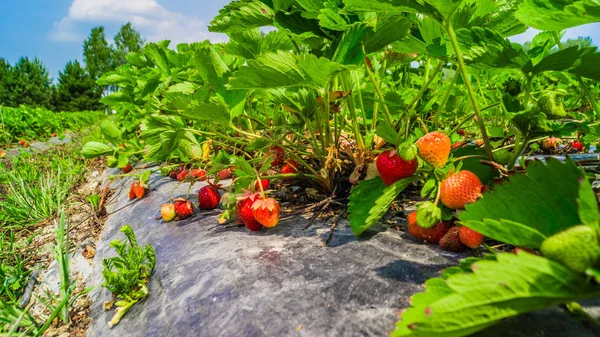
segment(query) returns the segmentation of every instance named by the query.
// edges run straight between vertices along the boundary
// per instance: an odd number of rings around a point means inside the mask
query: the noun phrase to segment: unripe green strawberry
[[[564,265],[575,271],[583,273],[589,268],[597,266],[600,261],[600,247],[598,233],[594,228],[583,225],[579,225],[568,229],[554,235],[544,240],[541,247],[541,251],[544,256],[548,258]]]
[[[430,132],[419,139],[416,143],[419,151],[418,153],[421,158],[430,165],[436,168],[441,168],[446,165],[451,149],[451,140],[446,134],[439,132]]]
[[[162,167],[160,170],[161,175],[165,177],[166,177],[167,175],[168,177],[172,170],[170,169],[172,168],[167,167]]]
[[[107,156],[106,160],[107,164],[108,167],[113,168],[117,166],[118,164],[118,159],[116,157],[112,156]]]
[[[538,100],[537,105],[539,109],[543,112],[549,117],[554,118],[558,118],[565,117],[567,114],[564,108],[560,95],[555,92],[547,92]]]

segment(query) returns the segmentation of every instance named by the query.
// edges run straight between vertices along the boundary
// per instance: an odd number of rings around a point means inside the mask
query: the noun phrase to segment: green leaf
[[[578,208],[578,214],[582,224],[586,225],[600,229],[600,215],[598,209],[598,200],[594,191],[588,179],[585,178],[581,180],[579,188],[579,193],[577,202],[579,207]]]
[[[508,39],[489,29],[477,27],[469,29],[461,29],[457,31],[457,37],[464,53],[465,61],[475,66],[490,68],[506,68],[521,69],[530,61],[528,55],[520,44],[510,42]]]
[[[345,6],[346,4],[345,10],[349,12],[355,12],[359,13],[370,12],[377,12],[400,13],[409,12],[418,13],[424,15],[431,16],[439,22],[442,22],[445,18],[449,18],[461,2],[461,0],[374,0],[368,1],[360,0],[344,0]]]
[[[363,62],[364,56],[362,43],[363,37],[371,30],[363,23],[356,23],[351,26],[343,35],[338,45],[332,61],[345,65],[351,65],[349,64],[357,65]]]
[[[339,12],[339,8],[322,8],[318,17],[320,26],[331,30],[340,31],[345,31],[348,29],[349,25],[347,21]]]
[[[423,186],[421,192],[421,197],[424,198],[428,195],[434,191],[436,191],[437,185],[437,180],[435,179],[429,179]]]
[[[582,177],[582,173],[570,159],[563,163],[555,159],[550,159],[546,165],[538,161],[528,165],[526,174],[512,175],[509,181],[495,186],[492,192],[485,193],[483,197],[473,204],[467,205],[465,211],[459,213],[458,217],[463,224],[491,238],[511,244],[520,244],[532,248],[538,248],[544,237],[548,237],[570,227],[581,224],[578,213],[579,181]],[[523,228],[528,226],[530,230]]]
[[[125,167],[129,164],[130,164],[130,156],[124,153],[120,153],[118,157],[118,163],[117,167],[121,169]]]
[[[109,146],[103,143],[97,142],[87,142],[84,146],[81,152],[85,159],[90,159],[95,158],[104,155],[112,154],[115,150]]]
[[[600,22],[600,3],[592,0],[569,1],[551,0],[524,0],[519,6],[515,14],[517,19],[527,25],[539,30],[554,31],[558,31],[585,24],[596,22]]]
[[[123,92],[121,91],[117,91],[106,96],[101,99],[100,102],[107,105],[112,106],[122,103],[126,103],[131,101],[131,98]]]
[[[395,145],[399,145],[397,144],[398,138],[398,134],[394,128],[385,120],[381,120],[377,125],[377,128],[375,132],[377,135],[385,140],[389,143]]]
[[[231,76],[229,80],[228,88],[235,89],[259,89],[301,86],[325,87],[330,77],[335,73],[342,70],[342,66],[323,58],[318,58],[313,54],[296,55],[284,52],[279,52],[275,53],[267,53],[256,58],[256,60],[248,60],[247,65],[243,66]]]
[[[367,54],[373,53],[382,50],[398,40],[405,38],[408,34],[412,24],[407,18],[397,15],[390,15],[379,19],[375,28],[375,32],[369,35],[364,41],[364,47]]]
[[[402,191],[411,183],[417,179],[414,177],[403,179],[387,187],[380,177],[368,180],[361,181],[358,186],[354,187],[349,198],[349,203],[348,208],[350,225],[354,234],[359,236],[366,230],[378,222],[381,218],[388,210],[391,204]]]
[[[270,25],[273,24],[274,11],[269,7],[260,1],[254,0],[252,1],[233,1],[220,10],[218,15],[210,22],[209,31],[214,32],[221,32],[226,33],[243,31]]]
[[[551,307],[559,304],[599,296],[600,289],[597,285],[593,285],[582,275],[572,271],[558,263],[545,258],[524,252],[516,254],[508,253],[499,253],[495,257],[472,261],[468,264],[472,272],[462,271],[449,275],[446,280],[434,279],[428,281],[425,294],[416,294],[411,301],[413,305],[402,314],[402,321],[396,322],[396,329],[391,336],[430,337],[430,336],[453,337],[467,336],[491,326],[503,319],[524,313]]]
[[[229,109],[223,98],[219,95],[212,96],[207,103],[193,101],[190,105],[182,114],[184,116],[191,119],[203,121],[213,121],[224,126],[228,125],[230,121],[230,116]]]
[[[198,72],[206,82],[211,83],[214,87],[219,84],[221,79],[225,80],[224,75],[228,73],[229,69],[218,53],[212,45],[203,45],[197,49],[194,60]]]
[[[198,86],[190,82],[185,81],[187,82],[178,83],[171,86],[169,88],[167,91],[169,93],[178,93],[191,94],[196,90]]]
[[[115,123],[108,120],[100,124],[100,130],[103,136],[114,145],[116,145],[120,143],[121,139],[121,132],[117,126],[116,127]]]
[[[170,74],[170,69],[168,57],[165,51],[167,47],[163,47],[160,43],[149,43],[144,47],[143,51],[146,57],[164,74]]]

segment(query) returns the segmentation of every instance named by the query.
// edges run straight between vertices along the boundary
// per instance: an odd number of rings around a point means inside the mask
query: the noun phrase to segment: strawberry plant
[[[470,258],[461,262],[460,266],[446,269],[441,277],[428,280],[425,286],[426,292],[414,295],[412,299],[412,306],[403,313],[392,336],[466,336],[489,327],[505,318],[528,312],[584,299],[598,297],[600,293],[598,268],[600,264],[599,228],[600,224],[596,197],[584,173],[569,160],[564,164],[552,159],[547,165],[537,162],[528,166],[526,174],[515,175],[473,204],[468,205],[458,216],[462,225],[458,234],[472,236],[468,241],[478,239],[462,229],[475,230],[491,238],[517,246],[541,251],[541,257],[522,250],[516,253],[492,251],[480,258]]]
[[[563,29],[600,21],[600,6],[589,0],[568,2],[523,0],[519,1],[356,0],[300,1],[247,0],[230,2],[210,23],[209,30],[228,34],[228,43],[211,44],[207,41],[173,46],[167,41],[148,43],[142,50],[127,55],[128,64],[102,76],[97,83],[120,89],[102,99],[117,110],[117,124],[102,124],[103,138],[85,145],[83,153],[87,158],[106,156],[108,166],[122,169],[123,175],[137,175],[133,169],[137,161],[161,162],[161,168],[150,170],[187,184],[208,180],[198,195],[199,212],[216,208],[219,202],[226,208],[219,220],[222,224],[233,218],[254,232],[279,222],[280,205],[266,189],[294,183],[317,191],[313,194],[347,202],[348,218],[354,234],[360,236],[380,220],[404,190],[421,189],[416,212],[409,215],[409,234],[452,251],[478,249],[488,240],[542,251],[542,255],[497,253],[468,261],[444,274],[445,282],[433,279],[426,295],[418,295],[394,335],[468,335],[511,315],[598,295],[596,286],[582,275],[584,271],[596,275],[593,269],[597,251],[593,244],[595,216],[589,205],[597,203],[579,181],[586,176],[571,162],[527,165],[523,155],[588,150],[600,140],[600,128],[597,122],[600,73],[596,65],[600,60],[598,49],[574,40],[563,44]],[[168,201],[160,210],[165,222],[192,217],[196,208],[188,196]],[[508,40],[532,27],[541,31],[530,42],[523,45]],[[544,279],[543,288],[526,290],[528,276]],[[589,242],[586,251],[573,251],[569,242]],[[218,191],[220,180],[232,181],[224,195]],[[500,297],[517,294],[505,308],[499,304]],[[503,272],[512,263],[518,274]],[[474,290],[488,289],[496,298]],[[263,33],[261,27],[276,27],[274,31]],[[541,186],[537,181],[546,181],[551,188]],[[466,301],[470,296],[477,297],[479,302]]]
[[[148,245],[144,247],[138,245],[134,232],[128,224],[121,228],[121,232],[125,234],[127,241],[115,240],[111,242],[111,246],[116,250],[118,256],[104,259],[103,262],[104,269],[102,273],[104,278],[104,282],[102,286],[109,290],[113,295],[113,300],[105,303],[105,309],[109,310],[116,306],[115,313],[109,324],[111,327],[119,323],[121,319],[134,304],[146,298],[149,294],[149,290],[147,284],[149,281],[155,266],[155,254],[153,248]]]

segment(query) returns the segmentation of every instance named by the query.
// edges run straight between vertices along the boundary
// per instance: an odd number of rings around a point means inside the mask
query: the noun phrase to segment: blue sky
[[[52,77],[56,78],[68,60],[75,59],[82,59],[82,43],[94,26],[103,25],[107,31],[107,38],[111,39],[122,24],[131,21],[148,41],[171,39],[174,43],[198,41],[208,39],[215,41],[223,41],[226,37],[220,34],[209,33],[206,27],[210,21],[229,0],[19,0],[0,0],[0,55],[13,63],[21,56],[38,57],[45,63]],[[600,43],[600,24],[593,24],[574,28],[567,32],[566,38],[574,38],[578,36],[592,36],[595,44]],[[533,30],[512,39],[518,42],[527,41],[536,34]]]

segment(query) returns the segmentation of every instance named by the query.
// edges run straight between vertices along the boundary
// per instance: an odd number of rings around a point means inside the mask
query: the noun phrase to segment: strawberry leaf
[[[280,51],[276,53],[266,53],[257,57],[255,60],[248,60],[246,65],[243,66],[232,75],[227,86],[230,89],[261,89],[285,87],[302,86],[324,87],[330,78],[330,76],[343,69],[341,65],[324,58],[317,58],[317,56],[311,54],[303,55],[296,55]]]
[[[582,179],[579,189],[579,197],[577,201],[579,206],[578,211],[579,218],[581,219],[581,223],[590,226],[600,229],[600,216],[598,210],[598,200],[591,186],[591,185],[587,179]]]
[[[509,181],[495,187],[493,191],[485,194],[482,198],[475,203],[466,206],[466,211],[459,213],[459,219],[464,225],[477,231],[493,239],[512,244],[525,246],[531,248],[539,248],[543,239],[582,222],[578,213],[578,203],[580,183],[583,174],[570,159],[563,163],[555,159],[550,159],[546,165],[541,162],[533,162],[528,166],[526,174],[520,174],[512,176]]]
[[[103,143],[97,142],[89,142],[84,145],[82,150],[82,154],[85,158],[89,159],[98,157],[104,155],[112,154],[116,150]]]
[[[468,262],[472,271],[458,270],[446,279],[431,279],[426,282],[426,293],[414,295],[411,301],[414,305],[402,314],[402,320],[396,323],[397,329],[392,333],[392,337],[411,336],[411,337],[426,336],[453,337],[467,336],[491,326],[506,318],[572,301],[596,297],[600,294],[600,286],[590,284],[584,275],[574,272],[554,261],[524,252],[516,254],[502,253],[495,256]]]
[[[538,0],[525,0],[519,6],[515,15],[518,20],[527,25],[539,30],[553,31],[557,31],[589,23],[600,21],[600,6],[599,2],[586,0],[574,1]]]
[[[353,188],[350,196],[348,208],[350,225],[354,234],[359,236],[366,230],[378,222],[381,218],[388,210],[391,204],[402,191],[411,183],[417,179],[414,177],[403,179],[387,187],[380,177],[363,181],[362,180],[357,187]]]
[[[261,27],[263,26],[272,25],[274,13],[273,10],[260,1],[256,0],[240,2],[236,1],[232,2],[219,11],[219,14],[210,22],[209,31],[214,32],[221,32],[226,33],[243,31]]]

